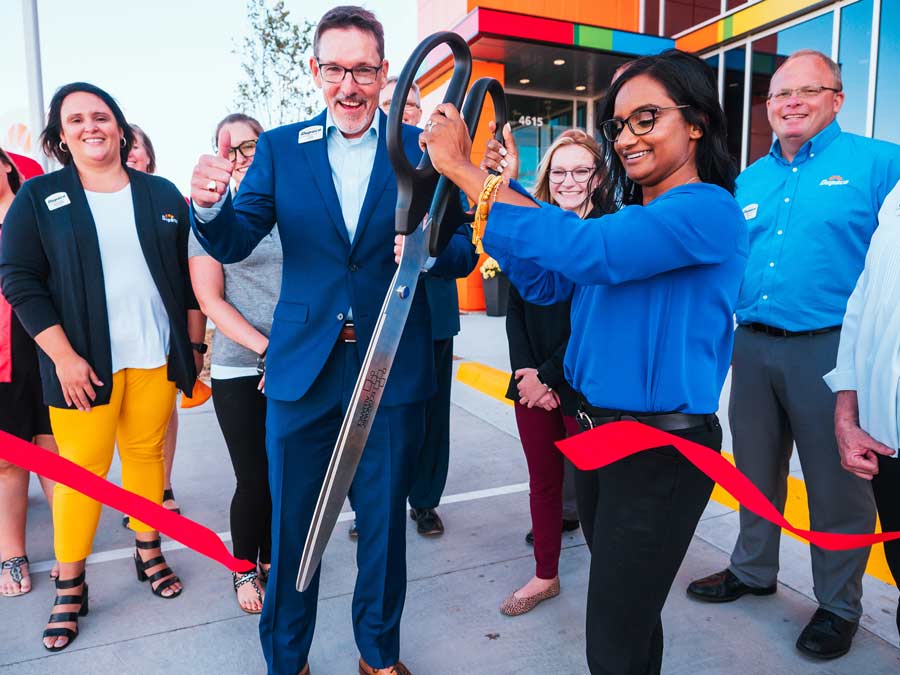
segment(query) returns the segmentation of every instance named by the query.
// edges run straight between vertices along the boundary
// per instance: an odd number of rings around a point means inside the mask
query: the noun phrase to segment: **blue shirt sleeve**
[[[737,206],[732,196],[720,188],[705,183],[674,188],[645,206],[628,206],[615,213],[595,219],[582,220],[574,213],[541,202],[539,209],[497,203],[492,208],[484,238],[484,246],[499,262],[503,259],[511,279],[528,300],[536,302],[532,297],[563,299],[560,290],[571,282],[581,285],[611,285],[645,279],[679,268],[720,263],[734,253],[739,244],[739,231],[724,234],[719,230],[735,222],[733,216]],[[698,211],[707,215],[702,220],[696,217]]]

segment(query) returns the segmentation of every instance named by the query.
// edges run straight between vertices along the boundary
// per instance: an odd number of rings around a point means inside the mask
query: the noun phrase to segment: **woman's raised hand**
[[[497,172],[509,180],[518,180],[519,160],[517,147],[509,123],[505,124],[503,128],[503,144],[493,138],[496,131],[496,121],[490,121],[489,126],[491,137],[487,144],[484,157],[480,168]]]
[[[420,145],[426,148],[433,165],[438,172],[443,174],[456,163],[470,163],[471,141],[467,127],[458,110],[452,104],[442,103],[437,106],[424,127],[424,131],[420,136]]]

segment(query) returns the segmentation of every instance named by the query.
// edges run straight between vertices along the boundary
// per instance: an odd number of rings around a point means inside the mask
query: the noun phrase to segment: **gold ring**
[[[207,183],[206,188],[207,190],[213,192],[217,192],[217,184],[215,180],[211,180]]]

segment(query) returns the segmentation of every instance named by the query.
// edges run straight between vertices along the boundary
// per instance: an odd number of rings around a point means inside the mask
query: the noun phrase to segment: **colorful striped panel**
[[[704,50],[726,40],[746,34],[796,13],[820,4],[823,0],[763,0],[763,1],[736,12],[715,22],[691,32],[677,39],[674,45],[679,49],[695,52]]]

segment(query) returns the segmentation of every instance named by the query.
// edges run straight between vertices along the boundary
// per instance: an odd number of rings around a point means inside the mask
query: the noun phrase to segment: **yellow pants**
[[[154,369],[123,369],[113,375],[111,403],[93,407],[89,412],[50,407],[51,424],[60,455],[105,478],[111,464],[115,445],[118,444],[122,470],[122,487],[158,503],[162,502],[164,483],[163,447],[167,424],[173,408],[176,392],[175,385],[167,379],[167,366]],[[53,508],[54,540],[56,558],[61,562],[76,562],[84,559],[90,554],[101,511],[100,503],[58,482],[54,487]],[[132,517],[129,524],[132,530],[145,532],[153,529]]]

